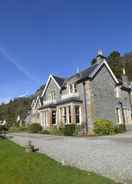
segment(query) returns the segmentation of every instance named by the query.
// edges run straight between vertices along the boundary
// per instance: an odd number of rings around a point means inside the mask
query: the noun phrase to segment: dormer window
[[[71,83],[69,86],[70,90],[69,88],[71,94],[72,92],[73,94],[73,85]]]
[[[52,91],[49,93],[48,100],[54,101],[52,100],[55,100],[56,96],[55,91]]]
[[[69,93],[76,93],[77,91],[77,87],[75,83],[71,84],[70,85],[69,83],[68,88]]]
[[[56,97],[55,91],[51,91],[51,99],[52,101],[55,100],[55,95]]]
[[[74,84],[74,92],[77,92],[77,86],[78,85]]]

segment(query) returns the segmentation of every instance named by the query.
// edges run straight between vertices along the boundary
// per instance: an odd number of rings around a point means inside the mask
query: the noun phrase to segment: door
[[[52,124],[55,125],[56,123],[56,111],[54,109],[52,112]]]

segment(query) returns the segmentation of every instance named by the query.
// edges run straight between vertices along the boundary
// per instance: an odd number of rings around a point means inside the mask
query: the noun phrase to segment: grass
[[[10,141],[0,139],[0,183],[5,184],[63,184],[112,184],[116,183],[112,181],[111,180],[101,176],[99,176],[95,174],[90,172],[80,171],[79,169],[73,168],[67,166],[63,166],[59,163],[42,154],[34,153],[26,153],[23,148]]]

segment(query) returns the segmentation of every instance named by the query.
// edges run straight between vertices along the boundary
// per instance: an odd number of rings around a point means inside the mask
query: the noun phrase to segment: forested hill
[[[4,104],[4,103],[0,105],[0,120],[4,120],[4,119],[10,124],[11,124],[15,123],[18,115],[21,115],[19,116],[23,119],[25,118],[27,114],[30,109],[32,98],[32,96],[28,97],[17,98],[13,100],[9,100],[11,101],[7,104]]]
[[[33,99],[34,98],[40,94],[41,94],[44,87],[44,85],[42,85],[33,95],[25,97],[15,98],[14,100],[10,100],[10,102],[6,104],[4,104],[4,103],[0,105],[0,120],[5,120],[3,119],[7,120],[7,121],[11,126],[14,122],[15,124],[17,119],[18,114],[23,121],[29,112],[31,108],[31,104]]]

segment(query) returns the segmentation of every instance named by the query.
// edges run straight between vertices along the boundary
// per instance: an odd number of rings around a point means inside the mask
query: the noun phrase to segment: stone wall
[[[115,110],[117,103],[118,100],[117,99],[115,96],[115,82],[112,77],[108,70],[107,70],[106,66],[103,66],[96,76],[94,78],[92,81],[92,90],[94,102],[95,110],[95,118],[99,118],[111,120],[114,124],[116,121],[116,117]]]
[[[46,92],[44,96],[44,100],[49,100],[49,96],[52,91],[54,91],[55,92],[56,100],[59,100],[60,98],[60,91],[58,87],[54,81],[52,80],[54,79],[51,79],[47,88]]]

